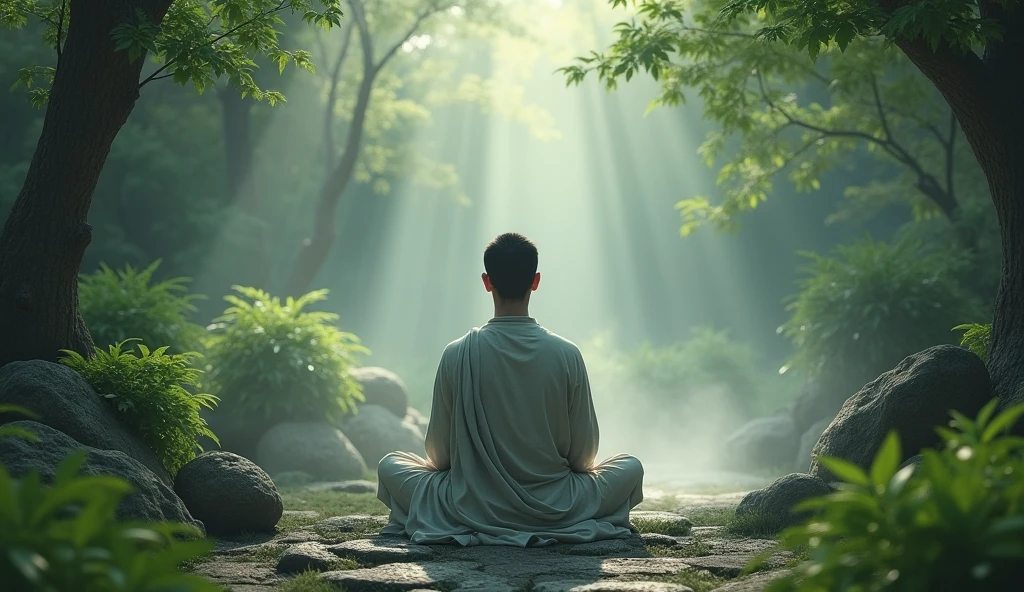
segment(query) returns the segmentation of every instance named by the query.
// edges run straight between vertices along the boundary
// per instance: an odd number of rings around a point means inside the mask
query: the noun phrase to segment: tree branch
[[[190,48],[189,53],[201,47],[212,46],[225,38],[250,25],[258,19],[286,10],[288,8],[289,0],[281,0],[280,4],[276,7],[268,11],[264,11],[243,22],[215,37],[208,42]],[[145,79],[139,83],[138,88],[140,88],[152,81],[168,77],[160,75],[178,60],[176,58],[172,58]]]
[[[325,113],[324,129],[325,133],[325,148],[328,170],[333,164],[336,157],[336,149],[333,136],[333,122],[334,110],[337,100],[338,86],[344,63],[347,59],[348,52],[355,23],[354,19],[349,19],[343,33],[342,44],[337,59],[332,67],[329,91]]]
[[[397,51],[403,45],[414,35],[426,19],[450,7],[449,4],[437,2],[431,8],[419,14],[413,24],[408,28],[403,36],[385,52],[380,61],[374,65],[374,69],[378,71],[384,67]]]

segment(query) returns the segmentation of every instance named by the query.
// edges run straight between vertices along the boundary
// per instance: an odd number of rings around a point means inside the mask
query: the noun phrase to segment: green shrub
[[[358,355],[369,352],[360,345],[357,336],[339,330],[334,324],[338,317],[333,313],[305,311],[306,306],[326,299],[327,290],[313,291],[297,299],[289,297],[283,302],[259,289],[235,286],[235,290],[241,296],[230,295],[225,298],[231,305],[212,327],[208,342],[209,379],[225,402],[225,408],[238,417],[264,421],[272,419],[299,421],[336,421],[353,409],[355,402],[362,399],[361,386],[348,374]]]
[[[103,347],[134,338],[150,344],[167,344],[172,352],[178,353],[195,350],[204,332],[204,328],[188,321],[188,315],[196,309],[191,303],[203,296],[187,294],[188,278],[174,278],[154,283],[153,275],[160,264],[159,260],[139,271],[129,265],[122,270],[114,271],[104,264],[94,273],[81,276],[79,284],[79,298],[81,313],[96,344]]]
[[[949,328],[960,319],[982,317],[981,308],[971,293],[964,289],[957,277],[966,261],[948,252],[925,250],[918,241],[902,240],[890,244],[868,238],[850,245],[838,247],[833,257],[804,253],[810,262],[789,307],[792,316],[780,329],[795,345],[794,364],[810,376],[823,378],[842,388],[857,388],[898,364],[906,356],[932,346],[950,342]]]
[[[65,350],[61,362],[79,373],[99,395],[106,399],[115,409],[124,425],[132,427],[146,444],[153,450],[172,476],[202,449],[197,439],[204,436],[218,442],[216,437],[200,414],[202,408],[213,409],[218,399],[212,395],[198,392],[200,371],[192,366],[192,360],[201,356],[193,352],[168,355],[165,346],[152,351],[142,344],[137,345],[139,355],[121,349],[126,342],[120,342],[106,349],[95,348],[96,358],[88,359],[73,351]]]
[[[182,573],[178,568],[183,562],[199,557],[213,548],[212,542],[196,538],[200,533],[192,527],[179,524],[137,524],[117,521],[115,512],[122,498],[131,492],[132,486],[121,478],[106,476],[81,476],[78,472],[87,455],[80,450],[62,461],[50,486],[43,485],[39,472],[32,471],[22,479],[13,479],[0,464],[0,581],[5,589],[29,592],[152,592],[172,590],[186,590],[192,592],[216,592],[219,588],[201,577]]]
[[[1024,439],[1006,435],[1006,431],[1024,414],[1024,405],[1015,406],[994,417],[997,402],[993,401],[981,411],[975,422],[954,411],[951,427],[938,430],[946,443],[941,450],[924,450],[922,463],[897,470],[902,459],[898,435],[890,433],[868,472],[839,459],[822,458],[821,462],[846,482],[838,492],[799,505],[797,510],[815,510],[819,514],[804,525],[783,532],[782,543],[789,549],[806,549],[808,559],[797,567],[793,574],[771,585],[769,592],[811,592],[841,590],[875,591],[980,590],[993,591],[1016,590],[1024,571]]]
[[[961,345],[977,355],[983,360],[987,360],[988,351],[990,346],[991,338],[991,324],[973,324],[965,324],[954,327],[954,331],[964,331],[960,344]]]

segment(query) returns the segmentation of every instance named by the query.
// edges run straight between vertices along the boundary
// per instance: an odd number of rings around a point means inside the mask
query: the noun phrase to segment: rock
[[[36,434],[37,442],[29,442],[21,438],[11,437],[0,438],[0,462],[12,477],[22,477],[33,469],[37,469],[45,483],[51,482],[60,463],[73,452],[84,449],[87,456],[79,474],[115,476],[125,479],[134,487],[134,492],[123,499],[118,508],[117,515],[120,519],[153,522],[169,521],[189,524],[203,530],[203,524],[195,520],[185,505],[168,485],[140,462],[117,450],[101,450],[83,445],[51,427],[32,421],[17,421],[8,425]]]
[[[388,516],[354,515],[331,517],[319,522],[315,526],[316,530],[328,534],[335,533],[344,534],[356,532],[378,532],[388,524],[389,520]]]
[[[404,563],[429,560],[434,558],[434,550],[427,546],[412,544],[401,538],[395,537],[383,537],[379,538],[349,541],[327,547],[328,551],[339,557],[352,559],[361,564],[368,564],[377,565],[395,563]]]
[[[429,422],[429,418],[413,407],[408,407],[404,421],[405,422],[417,426],[425,435]]]
[[[828,456],[841,458],[865,469],[869,468],[886,435],[894,429],[899,433],[905,458],[916,455],[921,449],[941,444],[941,440],[934,430],[936,426],[946,425],[950,419],[949,410],[956,410],[968,417],[974,417],[992,396],[991,381],[982,359],[963,348],[943,344],[906,357],[895,369],[883,374],[845,402],[836,418],[823,433],[812,453],[815,457]],[[814,458],[809,472],[827,482],[837,479]]]
[[[288,471],[302,471],[320,479],[331,480],[359,479],[366,471],[366,465],[358,450],[342,432],[327,423],[307,423],[289,422],[276,425],[267,431],[259,441],[256,460],[263,469],[272,474]]]
[[[193,515],[204,522],[209,533],[221,536],[232,536],[247,532],[252,533],[273,531],[283,512],[283,502],[272,479],[259,467],[247,459],[232,453],[223,451],[212,451],[201,454],[181,468],[175,479],[175,490]]]
[[[406,416],[408,405],[408,393],[405,383],[394,373],[381,367],[361,367],[349,370],[351,375],[362,387],[366,405],[375,405],[385,408],[400,420]]]
[[[613,539],[601,540],[589,543],[575,544],[565,544],[560,547],[560,552],[566,555],[575,556],[605,557],[626,555],[637,556],[642,556],[645,552],[641,539],[637,536],[624,539]]]
[[[293,487],[307,485],[315,482],[316,480],[313,476],[308,473],[301,471],[287,471],[275,474],[272,477],[273,482],[279,487]]]
[[[737,518],[760,516],[766,517],[779,529],[795,525],[806,519],[806,513],[792,513],[793,507],[805,500],[827,494],[831,492],[829,485],[820,479],[811,475],[795,473],[781,477],[763,489],[750,492],[735,509]]]
[[[172,482],[171,476],[150,448],[119,421],[113,408],[75,371],[63,365],[37,360],[12,362],[0,368],[0,404],[18,405],[37,413],[36,421],[66,435],[81,444],[94,449],[119,451],[143,465],[168,485]],[[0,414],[0,424],[27,419],[22,415]]]
[[[657,533],[643,533],[641,536],[642,543],[647,546],[658,547],[672,547],[678,545],[678,540],[674,537]]]
[[[812,425],[801,437],[795,464],[793,469],[798,472],[802,472],[808,469],[811,463],[811,454],[821,436],[828,427],[832,420],[831,418],[826,418],[820,420]]]
[[[532,592],[694,592],[691,588],[682,585],[662,582],[625,581],[601,581],[590,583],[583,581],[552,581],[538,584],[532,588]]]
[[[375,467],[386,454],[396,451],[401,451],[424,455],[424,437],[418,428],[403,421],[381,406],[368,404],[359,407],[358,412],[347,417],[342,425],[342,430],[361,454],[368,466]]]
[[[796,430],[796,423],[789,416],[779,415],[755,419],[743,425],[730,435],[725,444],[726,460],[732,467],[766,469],[790,466],[796,454],[800,435]]]
[[[355,494],[375,494],[377,490],[377,484],[373,482],[364,480],[348,480],[350,481],[330,482],[316,483],[306,488],[312,491],[328,491]]]
[[[642,533],[648,533],[652,532],[672,536],[684,536],[690,533],[693,523],[686,517],[676,513],[659,511],[632,511],[630,515],[630,521],[632,526]]]
[[[780,570],[771,572],[757,573],[745,578],[724,585],[711,591],[713,592],[763,592],[773,582],[778,579],[785,577],[789,574],[789,570]]]
[[[276,569],[280,573],[291,574],[309,571],[327,571],[337,561],[337,557],[328,551],[323,545],[313,542],[307,542],[294,545],[287,548],[278,561]]]
[[[195,569],[195,573],[202,575],[216,584],[229,587],[233,591],[241,590],[243,586],[271,586],[284,580],[272,566],[253,562],[233,561],[210,561],[199,564]]]
[[[451,564],[435,563],[426,566],[414,563],[395,564],[363,569],[327,572],[322,575],[323,579],[335,586],[348,592],[404,592],[418,589],[445,590],[455,590],[468,581],[488,581],[495,582],[495,578],[488,578],[476,572],[474,564],[460,561]]]

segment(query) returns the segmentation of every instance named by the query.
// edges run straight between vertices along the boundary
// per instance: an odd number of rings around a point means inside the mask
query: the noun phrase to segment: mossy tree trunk
[[[92,238],[87,217],[95,189],[113,141],[132,110],[139,95],[139,75],[145,59],[130,62],[126,51],[115,52],[113,29],[140,10],[153,22],[160,22],[173,0],[95,0],[70,3],[70,25],[59,57],[42,131],[22,188],[0,235],[0,354],[0,366],[15,360],[56,358],[60,349],[71,349],[87,355],[91,353],[92,340],[79,312],[77,282],[84,253]]]

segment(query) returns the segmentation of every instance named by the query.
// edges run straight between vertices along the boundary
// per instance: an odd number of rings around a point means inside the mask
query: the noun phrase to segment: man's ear
[[[492,292],[493,288],[488,275],[486,273],[482,273],[481,278],[486,291],[488,292]]]
[[[540,272],[536,273],[532,283],[531,288],[532,291],[536,291],[538,289],[541,278]]]

